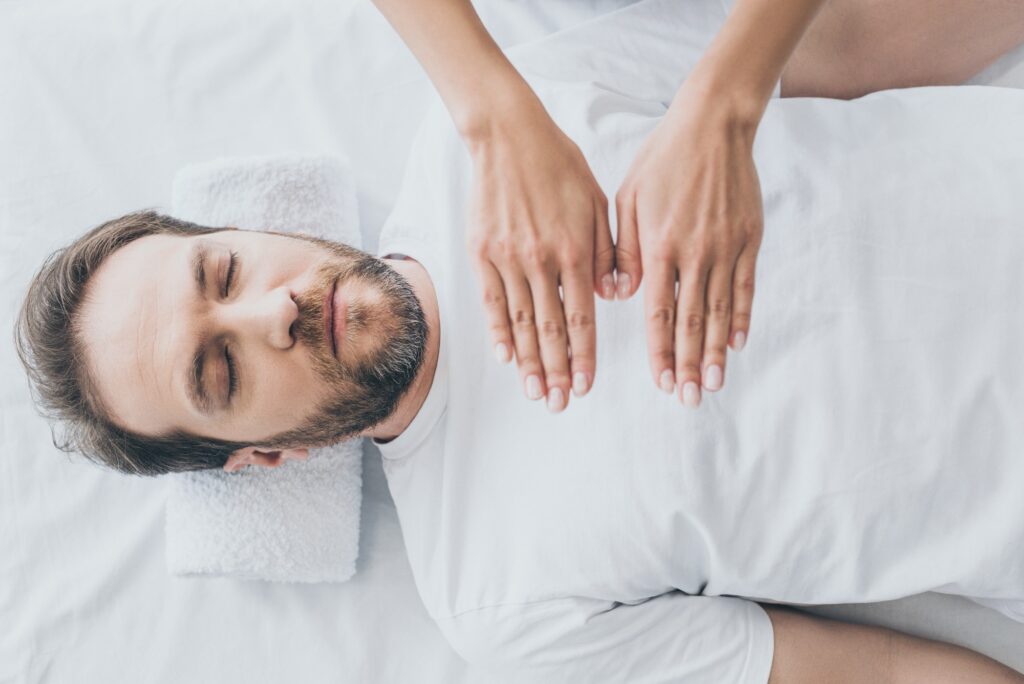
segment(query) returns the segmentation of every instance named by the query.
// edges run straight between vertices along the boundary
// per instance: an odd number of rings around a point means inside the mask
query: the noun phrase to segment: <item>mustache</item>
[[[293,326],[293,333],[297,341],[307,346],[314,357],[314,361],[322,372],[332,375],[338,375],[339,363],[325,337],[325,327],[328,314],[326,308],[330,303],[327,298],[336,283],[339,288],[349,282],[362,282],[370,285],[387,282],[394,277],[389,268],[383,261],[368,254],[350,250],[347,255],[336,254],[317,269],[312,284],[295,298],[299,316]],[[358,322],[362,318],[363,304],[358,301],[348,301],[348,318]]]

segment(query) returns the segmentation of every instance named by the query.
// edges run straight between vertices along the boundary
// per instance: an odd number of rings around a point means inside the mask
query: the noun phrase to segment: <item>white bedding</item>
[[[0,4],[0,310],[8,336],[24,286],[45,255],[102,220],[142,207],[169,208],[172,175],[183,164],[225,155],[347,153],[356,169],[366,251],[375,251],[378,231],[397,191],[407,148],[430,93],[430,83],[370,2],[264,0],[244,3],[101,0],[89,3],[13,1]],[[300,586],[170,577],[164,564],[163,509],[166,486],[161,481],[126,478],[61,455],[52,447],[46,422],[35,414],[11,344],[0,345],[0,620],[0,682],[246,682],[287,681],[476,682],[482,679],[447,646],[416,594],[376,450],[369,445],[364,460],[363,528],[356,576],[344,585]],[[891,603],[816,610],[896,627],[969,645],[1024,670],[1024,629],[990,610],[952,597],[928,595]],[[505,46],[517,44],[630,3],[624,0],[480,2],[484,20]],[[1024,87],[1024,49],[1018,49],[971,82]]]

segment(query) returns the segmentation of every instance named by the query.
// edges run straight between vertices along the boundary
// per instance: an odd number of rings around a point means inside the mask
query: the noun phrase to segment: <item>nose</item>
[[[249,339],[260,344],[266,344],[275,349],[284,350],[289,349],[294,343],[292,327],[298,317],[298,306],[288,288],[283,286],[248,297],[243,297],[221,308],[221,319],[224,327],[240,337]]]

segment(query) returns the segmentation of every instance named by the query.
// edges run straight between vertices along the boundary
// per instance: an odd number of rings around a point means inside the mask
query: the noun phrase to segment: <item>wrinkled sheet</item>
[[[377,232],[396,194],[408,148],[430,94],[430,84],[415,61],[370,2],[257,0],[250,2],[99,0],[91,2],[10,0],[0,4],[0,317],[9,336],[24,287],[44,256],[102,220],[145,206],[168,210],[173,174],[184,164],[227,155],[346,153],[355,165],[365,249],[374,252]],[[376,449],[366,447],[360,555],[356,576],[349,583],[301,586],[168,576],[163,553],[165,483],[112,474],[54,450],[46,422],[34,412],[15,352],[9,343],[0,345],[0,618],[0,682],[359,681],[482,682],[448,646],[418,600]],[[822,612],[964,643],[1023,669],[1024,631],[995,612],[954,597],[927,595],[883,604],[818,608]],[[630,3],[624,0],[494,2],[477,3],[485,22],[503,46],[516,45]],[[1024,87],[1024,50],[1019,49],[971,81]]]

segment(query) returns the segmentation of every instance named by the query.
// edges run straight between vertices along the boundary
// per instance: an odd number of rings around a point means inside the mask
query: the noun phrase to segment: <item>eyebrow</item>
[[[199,240],[191,251],[190,262],[194,280],[197,291],[201,297],[205,290],[205,262],[208,251],[205,241]]]
[[[193,354],[187,375],[188,380],[186,384],[188,398],[196,409],[204,415],[210,415],[212,411],[211,400],[205,389],[203,381],[203,375],[205,360],[206,339],[200,339]],[[200,298],[204,298],[206,294],[206,288],[205,265],[209,251],[207,241],[201,240],[191,249],[189,261],[196,294]]]

